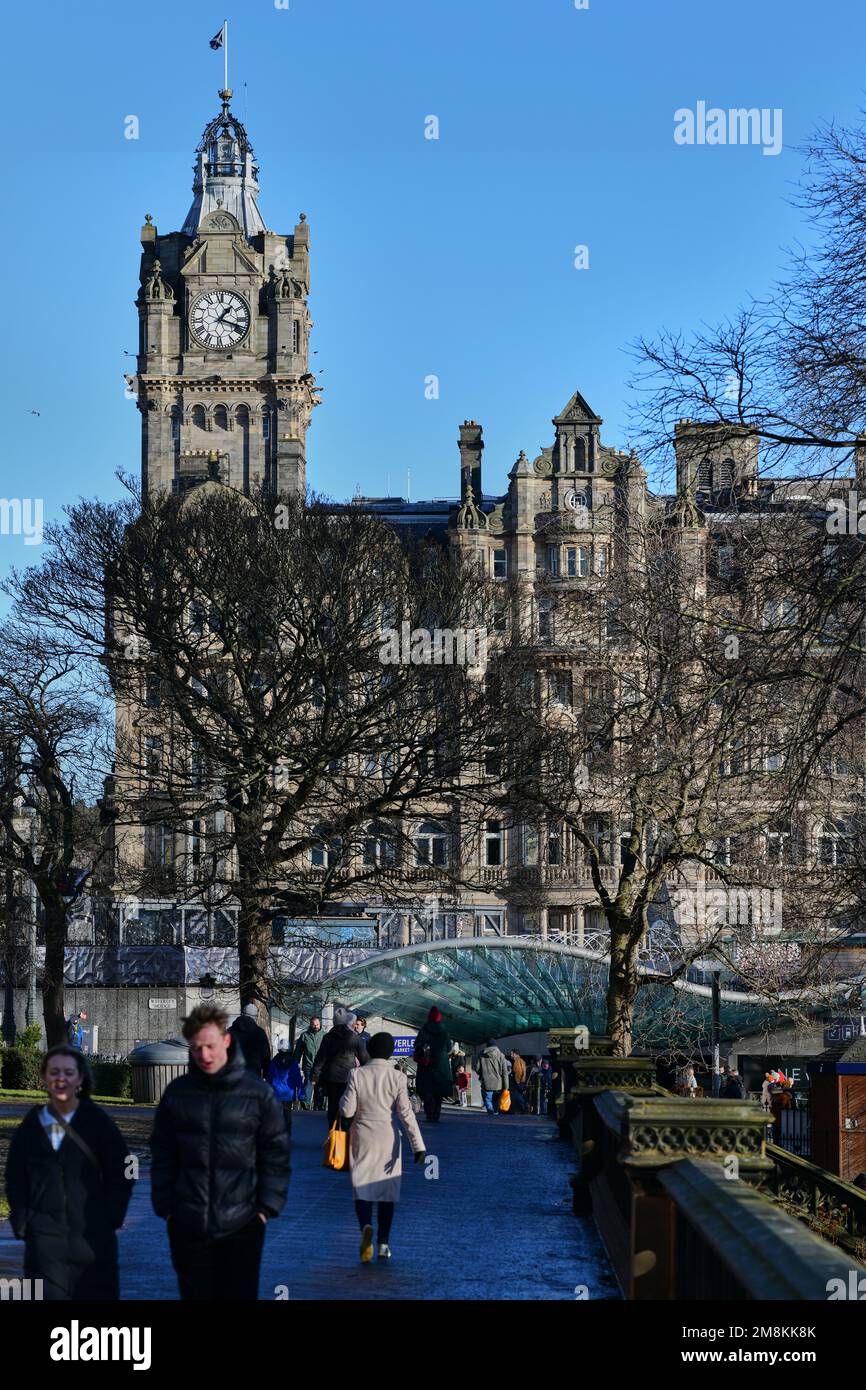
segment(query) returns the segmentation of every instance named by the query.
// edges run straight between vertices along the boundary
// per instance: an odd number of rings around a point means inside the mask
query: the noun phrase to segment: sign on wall
[[[173,998],[150,998],[148,1001],[148,1007],[153,1010],[162,1009],[177,1009],[177,1000]]]
[[[825,1022],[823,1034],[825,1048],[855,1041],[860,1035],[861,1020],[841,1017],[829,1019]]]

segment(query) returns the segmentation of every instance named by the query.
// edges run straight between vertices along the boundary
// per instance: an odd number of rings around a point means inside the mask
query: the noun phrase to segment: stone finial
[[[458,512],[456,524],[458,529],[472,529],[476,530],[487,529],[488,525],[487,517],[476,504],[474,498],[474,492],[471,483],[467,483],[465,499]]]
[[[162,275],[161,261],[157,258],[153,264],[152,272],[145,284],[145,298],[155,300],[163,299],[168,300],[173,299],[174,295],[171,287]]]
[[[665,517],[665,524],[683,529],[700,529],[706,525],[706,518],[697,505],[690,491],[682,488],[678,493],[672,506]]]

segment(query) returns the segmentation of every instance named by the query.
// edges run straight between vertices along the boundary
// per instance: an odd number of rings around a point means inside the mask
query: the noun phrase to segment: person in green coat
[[[295,1044],[293,1056],[300,1066],[304,1079],[304,1098],[302,1104],[305,1110],[311,1109],[313,1104],[313,1091],[312,1072],[320,1046],[324,1036],[320,1018],[315,1016],[310,1019],[308,1027],[298,1038]]]
[[[427,1120],[433,1124],[439,1121],[443,1098],[451,1094],[453,1085],[449,1054],[451,1045],[438,1007],[434,1006],[429,1011],[428,1018],[416,1038],[413,1055],[417,1065],[416,1082],[416,1091],[423,1104]]]

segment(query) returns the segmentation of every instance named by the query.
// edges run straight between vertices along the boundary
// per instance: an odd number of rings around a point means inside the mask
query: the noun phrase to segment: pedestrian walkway
[[[260,1289],[261,1299],[477,1299],[558,1300],[619,1298],[618,1292],[594,1225],[572,1214],[568,1176],[574,1153],[557,1139],[551,1120],[453,1111],[446,1107],[439,1125],[421,1125],[428,1152],[439,1164],[414,1165],[404,1140],[403,1196],[396,1213],[391,1240],[392,1262],[361,1266],[358,1259],[358,1235],[348,1175],[321,1168],[321,1147],[326,1134],[324,1114],[294,1115],[291,1182],[286,1210],[268,1226]],[[176,1283],[168,1256],[164,1224],[152,1215],[146,1172],[141,1175],[120,1241],[122,1291],[125,1298],[162,1299],[176,1297]]]
[[[420,1124],[431,1161],[415,1167],[405,1140],[403,1191],[390,1241],[394,1256],[390,1263],[361,1266],[349,1175],[321,1168],[321,1147],[327,1130],[324,1114],[295,1114],[292,1141],[292,1174],[287,1205],[279,1219],[268,1224],[260,1287],[261,1299],[475,1299],[558,1300],[619,1298],[619,1294],[594,1224],[572,1214],[568,1174],[575,1164],[572,1150],[558,1140],[552,1121],[535,1117],[489,1115],[445,1107],[439,1125]],[[132,1149],[143,1161],[120,1241],[121,1287],[125,1299],[175,1299],[178,1293],[163,1222],[152,1213],[145,1140],[152,1112],[136,1108],[135,1115],[146,1121]],[[19,1274],[23,1245],[8,1238],[8,1223],[0,1222],[0,1275]],[[124,1125],[119,1106],[113,1114]]]

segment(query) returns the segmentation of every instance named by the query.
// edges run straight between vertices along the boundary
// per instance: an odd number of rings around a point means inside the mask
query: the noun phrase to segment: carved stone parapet
[[[656,1089],[655,1064],[652,1058],[620,1058],[608,1055],[605,1039],[590,1039],[590,1051],[568,1061],[574,1079],[568,1094],[578,1096],[587,1096],[607,1091],[623,1091],[651,1095]]]
[[[774,1166],[766,1151],[766,1114],[756,1102],[727,1101],[713,1098],[695,1099],[664,1096],[641,1096],[611,1093],[599,1095],[594,1104],[605,1126],[619,1137],[618,1162],[633,1168],[656,1168],[684,1158],[716,1160],[720,1163],[735,1157],[739,1165],[750,1170],[769,1170]]]

